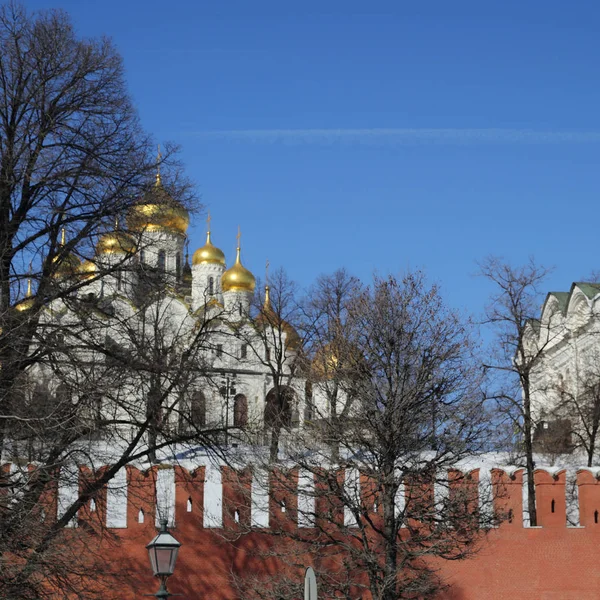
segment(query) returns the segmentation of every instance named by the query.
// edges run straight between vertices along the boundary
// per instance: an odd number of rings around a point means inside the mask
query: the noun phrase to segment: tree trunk
[[[527,488],[528,496],[527,507],[529,514],[530,526],[534,527],[537,526],[537,518],[534,475],[535,463],[533,457],[532,422],[530,401],[529,388],[529,382],[527,378],[523,378],[523,385],[524,393],[523,397],[524,419],[523,428],[525,452],[526,456]]]
[[[279,443],[280,435],[280,426],[274,424],[271,429],[270,452],[270,462],[277,462],[278,458]]]

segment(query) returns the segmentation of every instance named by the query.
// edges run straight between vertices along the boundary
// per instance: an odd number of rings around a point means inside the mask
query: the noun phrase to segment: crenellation
[[[319,494],[319,480],[327,475],[291,468],[268,474],[265,469],[248,466],[240,470],[210,462],[190,469],[177,465],[160,465],[144,470],[131,466],[124,468],[80,510],[69,526],[76,527],[82,522],[92,523],[99,520],[110,529],[134,529],[167,518],[172,528],[226,529],[244,526],[257,530],[282,526],[311,527],[313,518],[328,513],[328,519],[337,509],[346,526],[355,527],[357,523],[355,513],[343,509],[343,502]],[[438,511],[442,509],[445,499],[457,493],[473,494],[472,509],[486,514],[481,523],[489,523],[492,510],[500,522],[499,528],[528,528],[525,516],[526,481],[524,469],[514,467],[489,467],[466,470],[449,469],[444,493],[425,483],[405,484],[398,490],[396,508],[398,515],[404,510],[408,500],[417,488],[422,501],[429,497]],[[577,527],[600,533],[600,468],[580,468],[540,467],[535,470],[536,502],[539,528],[558,528]],[[45,518],[56,518],[77,493],[102,473],[103,467],[94,472],[89,467],[62,468],[60,478],[54,487],[45,491],[40,502]],[[335,471],[344,493],[358,495],[367,511],[376,517],[381,511],[374,482],[354,468]],[[6,477],[19,473],[10,465],[3,465],[2,471]],[[568,481],[576,485],[576,494],[568,494]],[[577,515],[575,520],[566,518],[573,509]]]

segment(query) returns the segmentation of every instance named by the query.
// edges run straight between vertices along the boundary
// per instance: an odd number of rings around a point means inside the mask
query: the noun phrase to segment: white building
[[[174,411],[167,412],[168,426],[174,428],[196,426],[214,430],[227,427],[234,436],[258,443],[265,442],[274,398],[274,376],[285,389],[284,429],[302,428],[306,418],[313,418],[315,402],[320,405],[319,415],[326,414],[327,404],[318,387],[307,396],[306,380],[296,368],[301,342],[297,332],[274,313],[266,286],[259,310],[251,308],[256,286],[255,276],[242,264],[239,232],[235,259],[228,269],[224,253],[212,243],[209,218],[206,243],[194,252],[191,266],[185,253],[189,215],[185,208],[168,194],[157,173],[156,185],[126,214],[127,232],[117,225],[97,240],[94,256],[82,262],[71,254],[59,265],[57,285],[77,285],[73,295],[79,306],[74,311],[69,296],[44,307],[40,320],[40,335],[50,336],[58,323],[67,346],[72,347],[85,337],[85,349],[79,354],[81,369],[73,367],[73,353],[65,363],[72,372],[64,376],[73,380],[73,390],[80,387],[78,381],[98,371],[98,388],[119,394],[118,402],[99,396],[98,405],[103,417],[119,420],[119,410],[143,416],[152,393],[152,373],[145,377],[137,372],[130,377],[110,371],[110,349],[114,348],[116,361],[121,352],[133,356],[145,344],[152,344],[166,352],[164,360],[172,360],[193,346],[199,348],[194,359],[197,369],[192,369],[172,389]],[[17,310],[26,311],[32,306],[31,288],[28,296],[17,305]],[[51,379],[50,375],[39,369],[35,377]],[[90,310],[81,310],[82,303],[89,302]],[[114,385],[106,386],[109,378],[114,378]]]
[[[548,294],[542,309],[540,319],[529,322],[525,338],[526,347],[530,356],[537,356],[531,376],[531,400],[532,416],[537,426],[536,437],[553,436],[568,437],[570,432],[588,435],[585,431],[594,419],[594,406],[600,399],[600,334],[600,283],[573,283],[569,292],[552,292]]]

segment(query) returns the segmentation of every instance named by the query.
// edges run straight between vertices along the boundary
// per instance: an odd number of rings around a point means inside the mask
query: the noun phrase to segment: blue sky
[[[160,140],[180,143],[186,167],[212,214],[213,240],[232,261],[237,227],[242,226],[243,263],[261,277],[267,257],[273,267],[284,266],[291,277],[306,287],[319,275],[343,266],[362,278],[419,267],[441,283],[450,304],[474,313],[481,311],[490,287],[473,276],[477,260],[493,253],[519,264],[533,254],[540,263],[556,267],[547,289],[564,289],[600,266],[596,227],[599,197],[600,105],[599,50],[600,4],[596,2],[401,2],[305,1],[300,3],[249,1],[28,0],[28,8],[60,7],[69,11],[81,36],[110,35],[124,58],[129,86],[145,127]],[[192,250],[203,243],[203,216],[190,231]]]

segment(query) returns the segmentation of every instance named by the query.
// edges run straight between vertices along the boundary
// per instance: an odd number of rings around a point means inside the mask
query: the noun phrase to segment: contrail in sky
[[[487,144],[519,144],[596,143],[600,142],[600,131],[544,131],[528,129],[488,128],[373,128],[343,129],[260,129],[203,131],[187,132],[191,136],[240,142],[299,145],[306,144],[320,145],[337,144],[355,144],[378,145],[384,144],[403,145],[428,144],[458,145]]]

